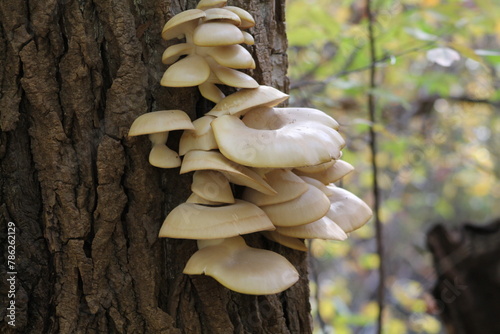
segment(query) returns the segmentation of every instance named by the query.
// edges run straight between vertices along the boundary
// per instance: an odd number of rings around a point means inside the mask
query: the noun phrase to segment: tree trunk
[[[465,225],[456,230],[446,230],[443,225],[438,225],[428,232],[427,239],[428,246],[433,255],[435,267],[439,277],[433,292],[435,300],[435,310],[439,313],[449,334],[490,333],[500,333],[500,323],[498,317],[500,313],[500,242],[500,220],[485,226]]]
[[[146,136],[129,138],[127,132],[134,119],[145,112],[166,109],[182,109],[195,118],[209,109],[195,88],[165,88],[158,84],[165,68],[160,58],[166,46],[175,43],[162,41],[159,34],[165,22],[173,15],[196,6],[194,0],[87,0],[1,0],[0,5],[0,66],[1,70],[0,121],[0,188],[1,244],[6,246],[9,221],[15,223],[15,270],[7,267],[7,246],[2,250],[0,291],[3,297],[9,290],[8,272],[16,271],[15,328],[9,325],[8,297],[0,299],[0,333],[307,333],[311,331],[305,254],[272,243],[255,234],[244,237],[250,245],[271,249],[287,257],[297,268],[301,277],[298,283],[280,295],[248,296],[229,291],[209,277],[182,275],[182,269],[197,247],[192,240],[159,239],[157,235],[163,220],[169,211],[187,198],[192,175],[178,176],[179,169],[164,170],[153,167],[147,161],[150,144]],[[257,43],[250,48],[258,66],[251,74],[259,82],[287,92],[288,84],[285,76],[287,64],[284,19],[284,0],[234,0],[228,4],[242,7],[254,15],[258,25],[250,30]],[[180,133],[172,133],[168,145],[175,148]]]

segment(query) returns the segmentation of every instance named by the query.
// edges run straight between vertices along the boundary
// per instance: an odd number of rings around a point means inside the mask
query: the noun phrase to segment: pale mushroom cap
[[[211,8],[204,10],[207,16],[203,18],[204,23],[205,22],[213,21],[215,20],[230,23],[237,26],[241,25],[241,21],[240,17],[233,12],[224,8]]]
[[[268,216],[274,225],[286,227],[304,225],[318,220],[324,216],[330,208],[330,201],[323,192],[313,186],[308,185],[308,189],[304,194],[293,200],[277,204],[262,206],[261,208]]]
[[[280,234],[275,231],[262,231],[261,234],[268,239],[275,242],[287,247],[293,249],[306,252],[308,251],[308,249],[303,240],[297,239],[299,238],[290,237]]]
[[[184,269],[183,273],[188,274],[205,274],[212,277],[227,288],[240,293],[255,295],[265,295],[278,293],[284,291],[298,281],[299,277],[298,273],[294,267],[282,256],[271,251],[253,248],[247,246],[242,237],[235,237],[225,240],[219,244],[205,247],[197,251],[189,260]]]
[[[288,95],[272,87],[266,86],[259,86],[258,88],[250,89],[243,89],[226,97],[215,106],[211,111],[207,113],[208,115],[219,116],[231,114],[232,115],[236,114],[241,115],[253,108],[261,106],[266,106],[271,107],[277,105],[287,99]]]
[[[217,103],[221,101],[225,97],[224,93],[213,83],[208,81],[199,85],[198,88],[202,96],[207,99],[215,103]]]
[[[260,85],[250,76],[244,73],[227,67],[215,64],[210,66],[213,73],[223,84],[233,87],[246,88],[255,88]]]
[[[194,193],[203,198],[210,201],[226,203],[234,203],[235,201],[229,181],[222,173],[211,170],[199,170],[194,172],[193,177],[193,181],[191,185],[191,189]]]
[[[265,178],[266,182],[278,193],[275,195],[267,195],[250,188],[245,188],[242,197],[245,200],[260,206],[276,204],[292,200],[304,194],[308,189],[307,184],[299,177],[289,170],[283,169],[277,169],[266,173]]]
[[[219,206],[224,204],[225,203],[210,201],[205,199],[201,197],[194,193],[192,193],[188,198],[186,201],[186,203],[190,203],[207,205],[212,206]]]
[[[336,163],[325,170],[320,172],[304,172],[303,169],[294,169],[294,173],[300,176],[305,176],[316,179],[326,185],[337,181],[354,170],[354,167],[348,163],[342,160],[337,160]]]
[[[212,123],[212,127],[219,149],[224,156],[233,161],[246,166],[256,167],[291,168],[319,164],[339,157],[341,148],[345,143],[341,138],[336,130],[312,122],[300,123],[292,123],[275,130],[263,130],[251,128],[236,116],[227,115],[216,118]]]
[[[176,44],[168,47],[164,52],[162,56],[162,62],[167,65],[172,64],[180,58],[180,56],[190,54],[195,49],[194,45],[187,43],[179,43],[181,44]]]
[[[237,15],[238,15],[241,21],[241,23],[239,27],[241,29],[247,29],[252,27],[255,26],[255,21],[251,14],[245,10],[241,8],[233,6],[226,6],[225,9],[233,12]]]
[[[219,148],[218,147],[210,124],[216,117],[206,115],[199,118],[192,122],[194,129],[184,131],[181,137],[179,144],[179,153],[181,156],[185,155],[188,151],[193,150],[206,150],[206,151]]]
[[[326,170],[332,166],[338,161],[334,159],[330,160],[330,161],[316,165],[311,166],[299,167],[295,169],[297,170],[304,173],[318,173],[322,172]]]
[[[192,54],[178,61],[169,67],[165,72],[160,83],[162,86],[173,87],[188,87],[200,85],[208,79],[211,71],[209,65],[203,57],[195,54]]]
[[[154,133],[185,129],[195,129],[188,115],[183,110],[163,110],[161,111],[156,111],[144,114],[138,117],[131,125],[128,136],[135,136]]]
[[[199,9],[191,9],[182,12],[176,15],[169,20],[165,25],[162,31],[162,38],[166,40],[177,38],[182,38],[188,26],[191,28],[192,24],[191,23],[196,20],[196,22],[201,18],[205,17],[206,15],[204,11]]]
[[[198,48],[204,53],[201,55],[206,55],[211,57],[215,60],[217,64],[231,68],[236,69],[255,69],[255,61],[251,55],[243,46],[239,45],[231,45],[227,46],[208,47]]]
[[[165,145],[153,145],[149,155],[149,163],[154,166],[160,168],[178,168],[181,164],[181,160],[176,152],[170,149]]]
[[[253,204],[240,200],[236,200],[235,204],[230,204],[225,206],[213,207],[190,203],[182,203],[171,211],[166,218],[159,232],[159,237],[164,237],[188,239],[210,239],[230,237],[265,230],[274,230],[274,227],[269,219],[263,211]]]
[[[334,119],[323,112],[319,110],[310,108],[258,108],[249,113],[245,114],[245,119],[244,121],[249,127],[261,129],[271,129],[278,128],[286,124],[298,122],[314,122],[331,128],[337,130],[339,125]]]
[[[227,0],[201,0],[197,5],[197,7],[195,8],[199,9],[204,10],[212,8],[219,8],[223,7],[227,4]]]
[[[209,22],[203,23],[194,29],[193,40],[194,44],[198,46],[221,46],[226,45],[239,44],[244,42],[244,37],[240,29],[234,25],[230,23],[220,22],[214,22],[213,21]]]
[[[332,185],[327,186],[334,194],[328,197],[331,202],[330,208],[326,215],[326,216],[332,220],[347,233],[351,232],[363,226],[372,216],[372,211],[367,204],[355,195],[344,189]]]
[[[247,32],[243,31],[242,31],[244,38],[244,44],[250,45],[254,45],[255,43],[255,41],[252,35]]]
[[[184,158],[181,166],[180,175],[195,170],[216,170],[222,172],[229,180],[232,183],[249,187],[270,195],[276,194],[276,191],[256,173],[250,169],[227,159],[223,155],[218,152],[212,151],[208,151],[192,150],[187,153]]]
[[[308,184],[314,186],[323,192],[327,197],[333,195],[333,192],[324,184],[320,181],[306,176],[300,176],[300,178]]]
[[[276,232],[283,235],[291,237],[309,239],[316,239],[337,240],[341,241],[347,239],[347,234],[336,224],[332,220],[325,216],[318,220],[314,222],[308,224],[292,227],[277,227]]]

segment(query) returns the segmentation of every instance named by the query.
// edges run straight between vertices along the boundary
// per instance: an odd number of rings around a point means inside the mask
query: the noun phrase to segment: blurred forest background
[[[442,223],[451,228],[466,222],[484,224],[500,216],[500,23],[500,3],[487,0],[374,0],[372,4],[377,54],[377,87],[371,91],[377,98],[376,122],[374,126],[378,139],[378,153],[376,157],[381,199],[380,215],[384,230],[386,285],[385,333],[443,333],[439,314],[429,293],[436,281],[431,257],[426,247],[426,233],[435,223]],[[287,13],[291,90],[291,105],[319,108],[332,116],[341,123],[341,133],[348,139],[343,158],[356,167],[356,171],[344,179],[343,187],[361,197],[369,204],[373,203],[369,129],[370,125],[366,102],[369,86],[370,59],[365,0],[287,0]],[[350,235],[348,242],[314,240],[311,245],[311,300],[315,322],[315,333],[371,333],[375,331],[378,308],[376,300],[379,258],[376,251],[374,226],[372,222]]]

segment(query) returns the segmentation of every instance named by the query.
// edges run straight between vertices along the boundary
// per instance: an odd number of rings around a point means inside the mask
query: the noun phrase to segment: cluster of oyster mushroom
[[[180,13],[167,22],[161,35],[166,39],[183,38],[187,42],[168,47],[163,56],[164,63],[170,64],[160,84],[167,86],[197,86],[204,97],[215,102],[215,107],[200,118],[192,122],[187,114],[180,110],[165,110],[148,113],[136,118],[130,129],[129,136],[148,134],[153,146],[148,159],[152,165],[162,168],[180,167],[180,174],[193,172],[192,195],[168,214],[159,232],[159,237],[197,239],[199,249],[189,260],[183,272],[187,274],[205,274],[211,276],[229,289],[242,293],[260,295],[278,293],[292,286],[299,278],[297,271],[284,257],[271,251],[249,247],[240,235],[257,232],[274,241],[297,250],[308,251],[303,239],[315,238],[337,240],[345,240],[348,233],[364,225],[372,215],[370,208],[359,197],[333,184],[354,169],[351,165],[339,159],[345,142],[338,132],[338,122],[319,110],[307,108],[281,108],[275,107],[289,96],[271,87],[258,85],[252,78],[236,69],[253,68],[255,64],[250,54],[239,43],[253,44],[253,38],[243,30],[253,26],[254,21],[250,14],[242,9],[229,6],[223,0],[201,0],[197,8]],[[168,131],[184,130],[180,140],[178,154],[166,146]],[[240,88],[237,92],[225,97],[217,86],[222,84]]]

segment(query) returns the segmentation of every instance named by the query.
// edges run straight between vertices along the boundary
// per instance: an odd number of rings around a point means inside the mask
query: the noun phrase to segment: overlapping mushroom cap
[[[308,108],[278,108],[289,96],[270,86],[261,86],[251,77],[238,70],[255,68],[255,62],[247,49],[239,44],[254,44],[253,37],[244,30],[256,24],[251,15],[242,8],[227,6],[227,0],[201,0],[196,8],[176,15],[165,24],[162,34],[163,39],[185,38],[184,42],[167,47],[161,60],[169,66],[161,81],[163,86],[180,87],[197,86],[204,97],[216,103],[215,107],[193,122],[182,110],[165,110],[148,113],[137,118],[130,128],[129,136],[148,134],[153,146],[148,159],[152,165],[164,168],[180,167],[180,174],[193,172],[192,193],[186,201],[169,212],[159,232],[159,237],[198,239],[199,250],[190,258],[184,270],[185,274],[205,274],[211,276],[228,288],[241,293],[262,295],[282,292],[298,280],[297,270],[283,257],[273,252],[249,247],[240,235],[258,232],[268,239],[293,249],[308,251],[303,239],[317,238],[341,241],[347,238],[347,234],[365,224],[371,216],[371,210],[364,202],[353,194],[333,184],[352,171],[354,167],[340,159],[345,142],[338,132],[339,124],[331,117],[319,110]],[[184,129],[179,145],[179,154],[165,146],[169,131]],[[216,85],[226,85],[239,88],[237,92],[226,97]]]
[[[255,69],[255,62],[248,50],[241,46],[242,43],[251,45],[255,42],[250,35],[242,30],[254,26],[255,22],[252,16],[246,11],[240,8],[226,5],[227,1],[201,1],[196,9],[189,10],[176,15],[165,24],[162,33],[162,37],[167,40],[175,38],[185,38],[185,43],[170,46],[165,51],[162,58],[163,63],[170,65],[161,79],[161,85],[171,87],[181,87],[198,86],[202,96],[216,103],[226,97],[216,85],[225,85],[243,88],[255,88],[259,86],[253,78],[244,73],[238,71],[238,69]],[[181,56],[187,56],[181,60]]]

